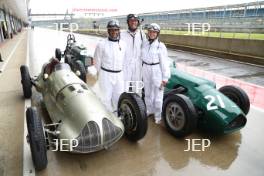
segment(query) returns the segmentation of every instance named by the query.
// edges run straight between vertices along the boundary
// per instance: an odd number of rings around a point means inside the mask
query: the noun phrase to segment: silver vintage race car
[[[142,100],[138,95],[129,93],[123,93],[119,98],[117,114],[107,111],[103,104],[95,94],[70,68],[68,64],[57,61],[51,61],[50,63],[43,65],[40,75],[35,79],[31,78],[29,72],[28,67],[23,65],[20,68],[24,98],[30,98],[32,95],[32,86],[34,86],[38,92],[42,94],[44,104],[47,110],[52,123],[43,125],[43,121],[39,118],[37,109],[34,107],[29,107],[26,111],[26,116],[28,132],[28,140],[31,150],[33,162],[36,170],[41,170],[47,167],[47,150],[50,149],[64,151],[68,151],[76,153],[88,153],[97,151],[108,148],[116,142],[125,134],[129,140],[136,141],[140,140],[145,136],[147,129],[147,122],[145,106]]]

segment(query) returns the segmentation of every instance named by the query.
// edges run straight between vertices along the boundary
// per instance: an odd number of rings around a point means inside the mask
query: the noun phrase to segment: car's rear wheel
[[[125,129],[125,134],[128,139],[132,141],[137,141],[143,138],[145,135],[147,131],[148,126],[145,105],[141,98],[141,97],[134,93],[122,93],[119,99],[118,106],[118,115],[122,117]]]
[[[165,124],[166,127],[171,134],[177,137],[183,137],[189,135],[197,126],[197,114],[194,106],[190,99],[184,95],[178,94],[174,94],[169,96],[164,100],[163,107],[163,116]]]
[[[62,55],[61,50],[58,48],[56,48],[55,51],[55,57],[60,61],[61,61]]]
[[[74,72],[79,71],[80,73],[79,78],[85,82],[86,83],[87,82],[86,75],[86,71],[83,63],[79,60],[77,60],[76,62],[75,60],[74,71]]]
[[[26,116],[28,132],[28,137],[30,145],[32,155],[32,159],[36,170],[42,170],[46,168],[48,162],[47,159],[47,153],[46,142],[43,130],[43,128],[41,120],[38,116],[37,114],[37,110],[35,108],[29,107],[26,112]]]
[[[230,85],[226,86],[224,86],[219,89],[220,92],[222,93],[234,102],[246,115],[248,114],[250,107],[250,101],[248,96],[244,90],[239,87],[234,86]]]
[[[23,65],[20,67],[21,77],[21,81],[23,90],[23,94],[25,98],[30,98],[32,95],[32,85],[30,76],[29,71],[27,66]]]

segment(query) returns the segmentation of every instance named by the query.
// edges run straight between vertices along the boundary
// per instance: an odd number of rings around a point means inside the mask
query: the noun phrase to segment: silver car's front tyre
[[[122,93],[119,99],[118,106],[118,116],[122,116],[125,129],[125,134],[129,140],[133,141],[137,141],[143,138],[145,135],[147,131],[148,126],[147,122],[146,111],[145,105],[141,97],[134,93]]]

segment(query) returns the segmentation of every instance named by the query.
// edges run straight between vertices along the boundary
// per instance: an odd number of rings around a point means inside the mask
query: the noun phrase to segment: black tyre
[[[32,85],[30,76],[29,71],[27,66],[23,65],[20,68],[21,77],[21,81],[23,90],[23,94],[25,98],[31,98],[32,94]]]
[[[168,96],[165,100],[163,104],[163,112],[162,112],[165,124],[166,127],[169,132],[176,137],[183,137],[189,135],[197,126],[197,114],[194,106],[190,99],[184,95],[180,94],[175,94]]]
[[[65,63],[66,63],[70,65],[71,63],[70,59],[68,55],[65,55],[64,59]]]
[[[74,67],[74,72],[79,71],[80,73],[79,78],[82,80],[86,83],[87,82],[86,77],[86,71],[83,63],[79,60],[77,60],[76,62],[75,60]]]
[[[48,162],[47,159],[47,152],[45,136],[44,135],[42,123],[40,118],[38,117],[37,112],[35,108],[29,107],[26,112],[26,116],[28,132],[29,141],[32,155],[32,159],[36,170],[42,170],[46,168]]]
[[[61,61],[62,55],[61,50],[58,48],[56,48],[55,51],[55,57],[60,61]]]
[[[224,86],[219,89],[219,91],[233,101],[243,112],[247,115],[250,109],[250,101],[248,96],[244,90],[239,87],[234,86],[230,85],[226,86]]]
[[[148,125],[146,113],[146,109],[144,103],[141,98],[141,97],[134,93],[122,93],[119,99],[118,106],[118,116],[122,116],[125,129],[125,134],[128,139],[132,141],[137,141],[143,138],[145,135],[147,131]]]

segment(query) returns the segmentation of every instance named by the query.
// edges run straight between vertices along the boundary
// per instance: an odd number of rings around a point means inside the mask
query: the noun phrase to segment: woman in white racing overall
[[[160,31],[160,27],[157,23],[152,23],[148,28],[148,41],[144,43],[142,48],[141,57],[143,64],[142,73],[144,85],[145,93],[145,101],[147,109],[147,114],[149,115],[154,114],[155,123],[158,124],[161,122],[162,107],[163,101],[163,94],[164,88],[170,76],[169,60],[167,54],[167,49],[164,43],[160,42],[158,38]]]

